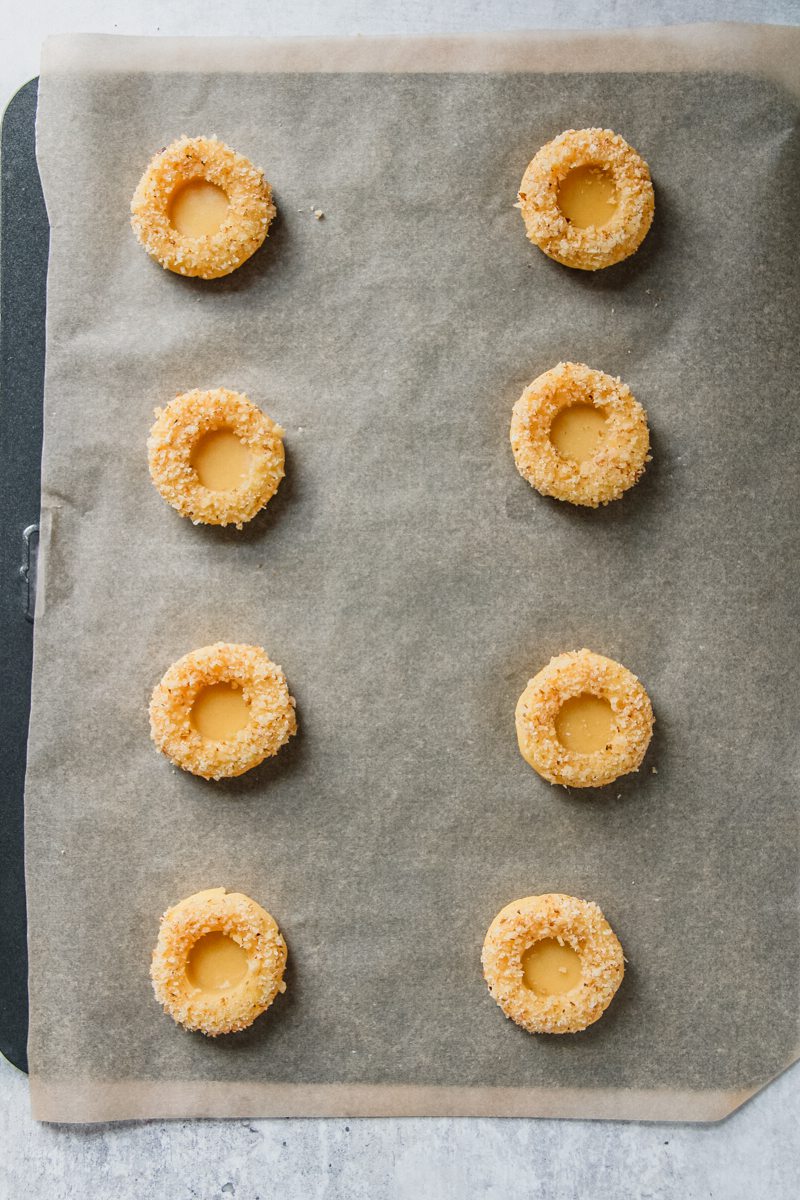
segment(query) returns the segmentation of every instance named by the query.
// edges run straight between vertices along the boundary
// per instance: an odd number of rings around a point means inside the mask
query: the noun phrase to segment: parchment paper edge
[[[533,30],[520,33],[423,37],[288,38],[284,39],[134,37],[88,34],[51,36],[43,42],[42,72],[71,71],[101,72],[143,70],[158,72],[217,71],[324,72],[513,72],[518,71],[591,73],[602,71],[730,70],[763,75],[800,94],[800,27],[727,22],[598,30]]]
[[[667,1089],[573,1089],[427,1086],[415,1085],[248,1083],[145,1082],[136,1080],[73,1082],[46,1082],[36,1077],[30,1081],[32,1115],[37,1121],[66,1124],[149,1119],[225,1118],[483,1117],[596,1119],[634,1121],[716,1122],[728,1116],[770,1081],[749,1089],[725,1091],[678,1091]]]

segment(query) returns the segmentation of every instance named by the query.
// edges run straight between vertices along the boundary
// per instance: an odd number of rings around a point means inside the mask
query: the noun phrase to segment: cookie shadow
[[[296,703],[297,731],[276,753],[240,776],[211,780],[186,772],[187,785],[212,802],[216,802],[221,798],[226,799],[245,798],[253,796],[259,792],[264,792],[266,798],[270,790],[281,781],[290,779],[304,770],[308,760],[308,747],[304,736],[303,721],[300,706]]]
[[[209,1053],[234,1057],[239,1054],[247,1054],[257,1048],[261,1048],[282,1035],[287,1024],[295,1023],[298,1011],[298,983],[294,957],[289,944],[286,966],[283,977],[287,989],[277,995],[267,1010],[263,1013],[245,1030],[210,1039],[197,1031],[190,1035],[208,1045]]]
[[[600,1018],[587,1028],[572,1036],[576,1039],[575,1045],[587,1047],[602,1039],[614,1038],[623,1023],[629,1023],[631,1011],[637,1007],[638,991],[637,971],[626,960],[623,978],[608,1007]]]
[[[603,808],[607,811],[624,807],[631,803],[642,803],[646,798],[645,794],[658,784],[658,764],[664,760],[664,736],[657,715],[651,739],[639,770],[621,777],[609,784],[596,788],[559,788],[562,802],[572,807],[580,807],[589,804],[594,809]]]
[[[654,179],[655,197],[655,214],[650,228],[639,248],[627,258],[612,266],[593,271],[579,270],[559,263],[545,255],[546,269],[554,276],[566,277],[571,285],[600,292],[615,293],[630,287],[651,269],[653,265],[667,250],[671,237],[673,218],[673,207],[669,196]]]
[[[277,213],[270,225],[268,234],[263,243],[248,260],[229,274],[215,279],[204,279],[192,276],[185,276],[170,271],[166,272],[172,285],[195,295],[225,297],[247,292],[265,283],[281,281],[290,254],[291,242],[287,223],[283,217],[277,197],[275,198]]]
[[[505,508],[507,517],[514,522],[535,521],[537,505],[544,504],[554,520],[559,520],[577,527],[590,528],[618,528],[632,521],[646,520],[663,503],[668,476],[662,456],[662,438],[650,423],[650,451],[651,457],[640,480],[619,498],[596,509],[541,495],[519,475],[508,486]]]
[[[586,1028],[566,1035],[555,1037],[548,1033],[531,1033],[519,1025],[513,1024],[513,1035],[519,1040],[520,1052],[524,1056],[532,1041],[540,1053],[562,1060],[565,1055],[579,1054],[602,1040],[606,1042],[619,1037],[618,1031],[630,1022],[630,1011],[637,1006],[637,979],[635,970],[626,960],[623,978],[608,1007],[598,1019]]]
[[[294,454],[284,441],[285,473],[277,490],[264,507],[240,529],[233,525],[194,524],[176,514],[182,522],[188,524],[191,536],[208,539],[218,543],[229,545],[250,545],[266,539],[283,518],[285,513],[296,502],[297,494],[296,471],[294,465]]]

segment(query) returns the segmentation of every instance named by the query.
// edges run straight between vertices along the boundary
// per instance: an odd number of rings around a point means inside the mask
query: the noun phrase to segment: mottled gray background
[[[2,1128],[11,1195],[24,1186],[50,1198],[71,1195],[76,1185],[87,1195],[141,1196],[143,1189],[177,1195],[417,1196],[433,1189],[442,1195],[506,1196],[510,1188],[525,1196],[572,1197],[603,1189],[620,1196],[794,1196],[792,1142],[797,1110],[797,1070],[791,1071],[720,1127],[626,1126],[587,1122],[521,1121],[293,1121],[153,1123],[143,1126],[61,1130],[32,1125],[27,1114],[25,1079],[3,1062]],[[687,4],[682,0],[657,6],[621,3],[599,9],[591,0],[569,3],[507,3],[501,6],[454,1],[434,12],[416,3],[364,5],[358,0],[321,9],[313,3],[291,8],[241,2],[224,11],[201,5],[159,12],[147,4],[108,5],[85,0],[70,12],[68,27],[51,3],[29,9],[7,40],[6,91],[32,74],[38,35],[64,27],[158,33],[430,32],[436,30],[586,25],[722,17],[792,21],[795,7],[784,3]]]

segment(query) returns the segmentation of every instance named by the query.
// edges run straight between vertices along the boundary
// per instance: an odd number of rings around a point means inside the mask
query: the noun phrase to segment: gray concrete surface
[[[0,1067],[0,1196],[5,1200],[73,1200],[77,1197],[98,1200],[330,1200],[615,1200],[794,1200],[800,1193],[800,1069],[796,1066],[725,1121],[714,1125],[645,1125],[583,1121],[472,1119],[187,1121],[76,1127],[35,1125],[29,1117],[26,1079],[4,1062]]]
[[[340,1200],[462,1200],[478,1196],[487,1200],[748,1200],[793,1200],[800,1195],[800,1067],[795,1066],[723,1123],[708,1126],[627,1124],[541,1120],[319,1120],[171,1122],[82,1127],[40,1126],[30,1119],[26,1078],[0,1058],[0,1199],[173,1200]],[[800,23],[798,0],[550,0],[331,0],[228,0],[75,0],[68,6],[56,0],[6,0],[0,49],[0,94],[7,98],[38,70],[39,45],[46,34],[71,31],[259,36],[452,32],[661,24],[708,19]]]

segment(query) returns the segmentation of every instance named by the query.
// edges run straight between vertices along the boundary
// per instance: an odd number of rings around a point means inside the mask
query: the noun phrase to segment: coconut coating
[[[283,977],[287,956],[286,944],[273,917],[252,899],[240,893],[226,894],[225,888],[213,888],[194,894],[166,911],[162,917],[156,946],[153,952],[150,973],[156,999],[175,1022],[189,1030],[202,1032],[210,1037],[245,1029],[270,1006],[277,994],[287,989]],[[223,991],[205,992],[190,982],[186,969],[191,951],[200,938],[218,931],[237,943],[247,955],[247,969],[242,981]]]
[[[645,411],[622,381],[581,363],[561,362],[536,378],[525,390],[513,407],[510,431],[511,446],[518,472],[540,493],[581,506],[598,507],[618,498],[640,479],[649,460],[649,430]],[[550,434],[553,422],[560,412],[575,404],[590,404],[602,412],[606,420],[605,432],[591,458],[579,463],[562,456],[551,441]]]
[[[188,517],[194,524],[235,525],[240,528],[263,508],[275,493],[284,475],[285,454],[282,438],[284,430],[244,395],[224,388],[208,391],[195,390],[179,395],[164,408],[155,408],[156,418],[147,441],[148,461],[153,483],[164,499],[183,516]],[[200,482],[191,462],[192,453],[199,440],[207,434],[220,429],[231,430],[249,451],[251,460],[247,474],[236,488],[223,491],[206,488]]]
[[[157,748],[179,767],[203,778],[216,780],[241,775],[277,752],[296,731],[295,702],[281,668],[270,660],[262,648],[254,646],[221,642],[192,651],[173,664],[153,691],[149,709],[151,736]],[[249,722],[229,739],[217,741],[202,736],[191,723],[192,707],[202,689],[221,683],[238,686],[249,711]]]
[[[621,945],[596,903],[560,893],[525,897],[505,906],[493,920],[487,932],[482,951],[483,972],[491,994],[506,1016],[531,1033],[561,1034],[578,1032],[598,1020],[610,1004],[623,978],[624,959]],[[580,956],[581,980],[570,991],[554,995],[539,995],[525,985],[522,958],[535,943],[545,939],[554,939],[575,951]]]
[[[516,706],[515,721],[520,752],[530,766],[551,783],[578,788],[603,786],[628,773],[638,770],[650,742],[655,716],[648,696],[639,679],[619,663],[585,649],[556,656],[528,683]],[[607,745],[589,754],[568,750],[557,737],[556,719],[564,702],[584,694],[605,699],[611,706],[613,725]]]
[[[592,271],[610,266],[628,257],[637,250],[649,230],[654,214],[654,192],[647,164],[622,137],[607,129],[591,128],[580,130],[567,130],[541,148],[529,164],[520,185],[518,200],[529,239],[551,258],[568,267]],[[584,166],[595,167],[612,176],[618,207],[609,221],[601,227],[590,226],[582,228],[572,224],[558,206],[559,186],[571,171]]]
[[[131,201],[131,222],[136,236],[147,252],[166,269],[182,275],[211,279],[227,275],[243,264],[263,243],[276,210],[272,200],[272,191],[262,172],[246,158],[215,138],[182,136],[154,156],[141,179]],[[172,199],[181,188],[192,181],[206,181],[222,189],[227,196],[229,209],[220,226],[212,233],[194,237],[180,233],[171,223],[169,210]]]

